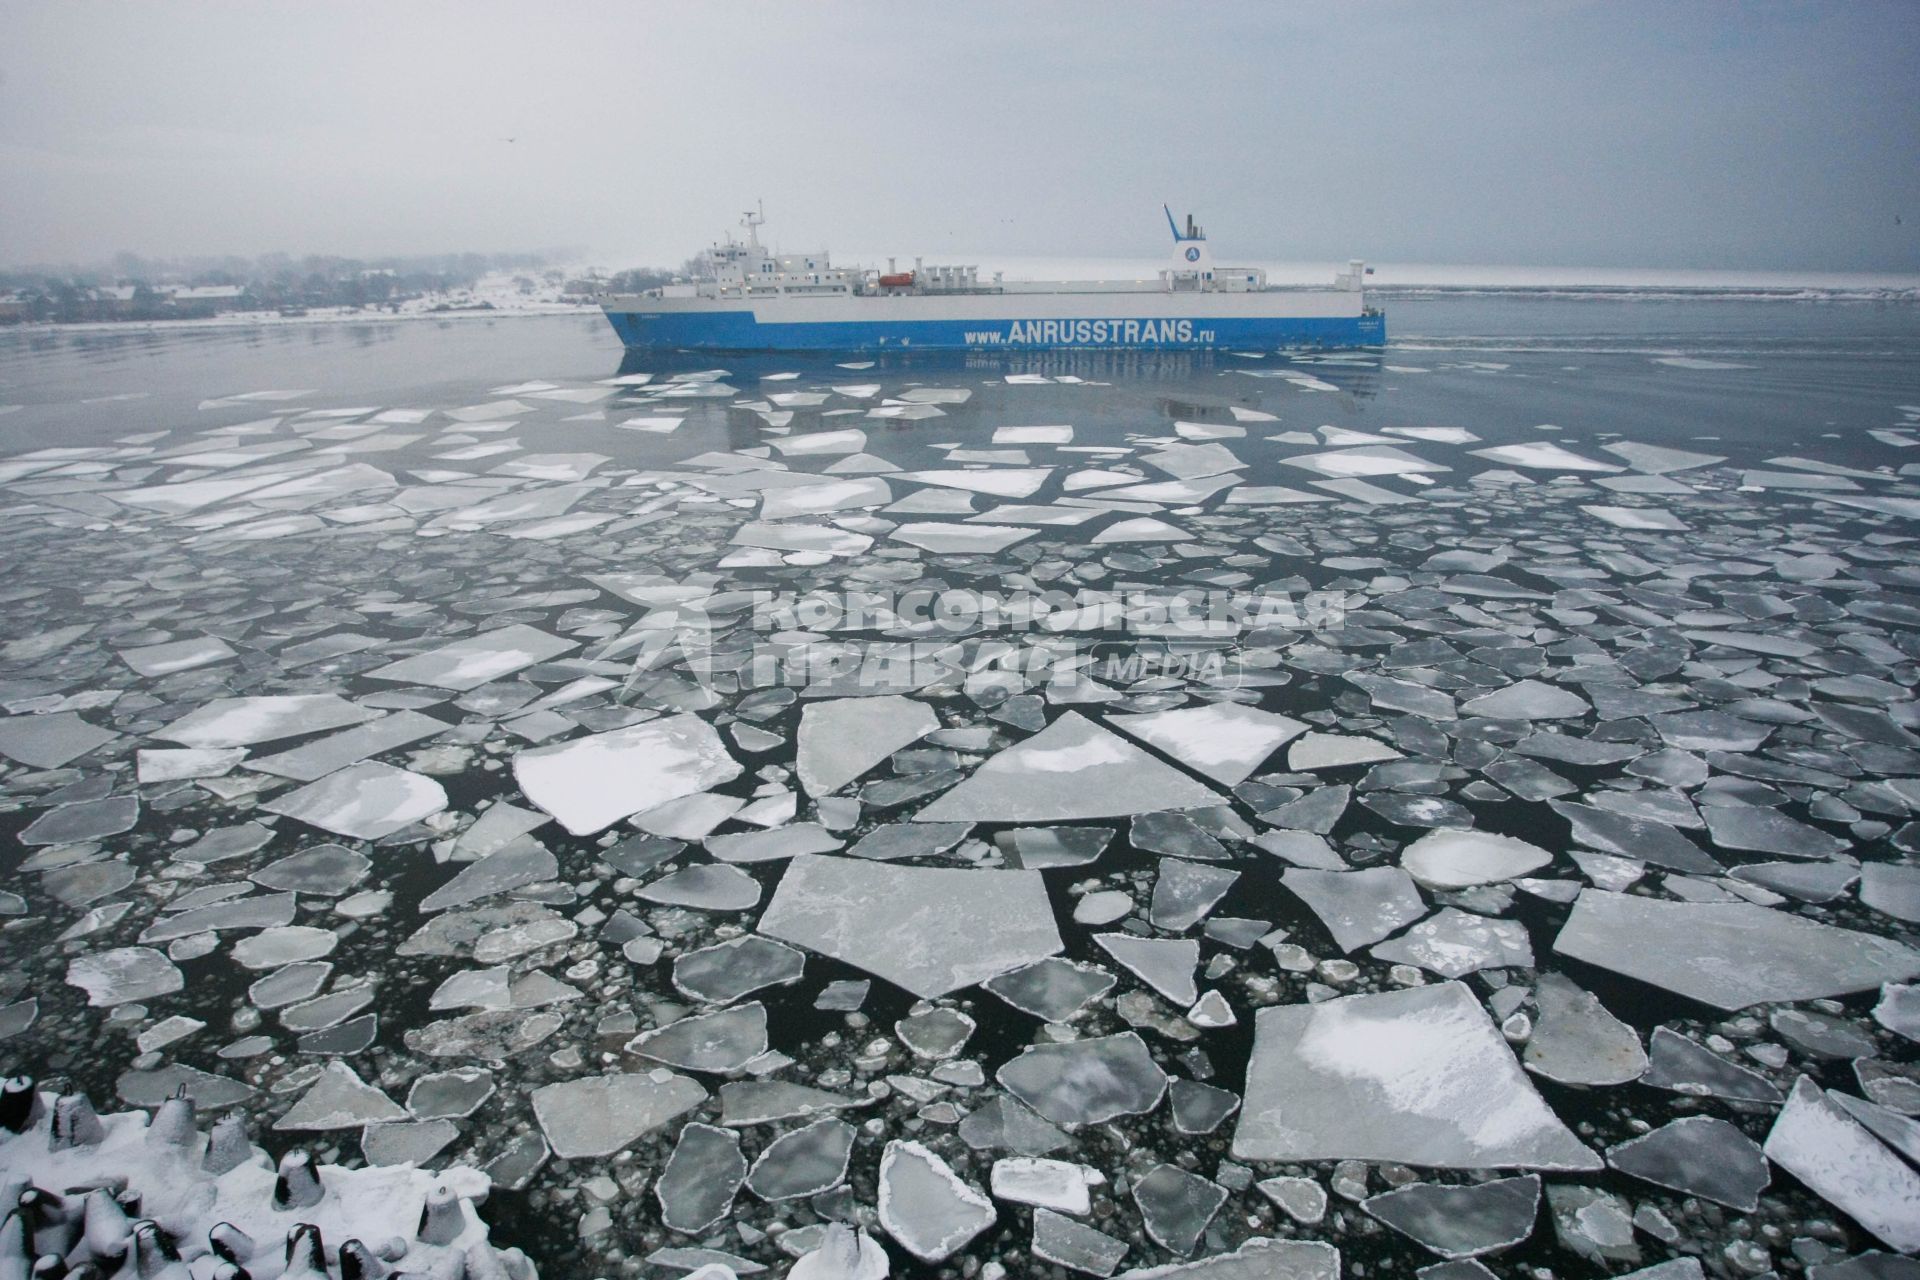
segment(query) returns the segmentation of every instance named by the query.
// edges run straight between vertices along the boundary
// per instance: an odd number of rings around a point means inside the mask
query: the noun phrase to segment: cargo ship
[[[1270,286],[1263,268],[1219,265],[1190,213],[1183,228],[1165,209],[1174,244],[1169,261],[1151,281],[1007,281],[998,271],[987,280],[975,266],[929,265],[916,258],[908,271],[891,259],[886,270],[832,266],[828,253],[775,253],[759,242],[765,213],[758,208],[744,216],[745,241],[730,234],[695,258],[691,277],[641,293],[604,295],[598,300],[622,342],[630,349],[709,351],[1021,351],[1072,349],[1269,351],[1282,349],[1384,346],[1385,315],[1367,303],[1364,262],[1352,259],[1327,289]]]

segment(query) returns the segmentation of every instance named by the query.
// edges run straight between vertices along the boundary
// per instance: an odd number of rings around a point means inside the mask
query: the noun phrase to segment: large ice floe
[[[1246,352],[1157,372],[1099,362],[655,361],[591,383],[524,375],[381,406],[314,390],[207,388],[203,407],[0,457],[0,540],[9,561],[0,642],[0,1132],[0,1275],[172,1280],[593,1277],[1337,1280],[1341,1276],[1912,1276],[1920,1266],[1920,541],[1920,405],[1876,408],[1864,432],[1769,447],[1669,430],[1458,422],[1350,390],[1381,377],[1455,388],[1539,384],[1443,346],[1388,358]],[[1676,356],[1639,377],[1735,378],[1745,366]]]
[[[528,798],[576,835],[599,831],[617,820],[733,779],[741,770],[708,722],[690,713],[523,751],[514,758],[515,777]]]
[[[1920,976],[1920,951],[1889,939],[1808,920],[1781,910],[1738,901],[1672,902],[1589,889],[1582,892],[1553,946],[1557,952],[1723,1009],[1735,1010],[1764,1002],[1798,1000],[1878,989],[1882,984]]]
[[[758,926],[763,933],[840,961],[887,980],[922,998],[932,998],[978,984],[1059,952],[1063,947],[1040,872],[892,866],[803,854],[791,860]]]
[[[1434,1168],[1598,1169],[1604,1163],[1561,1122],[1533,1089],[1485,1010],[1464,986],[1453,982],[1403,991],[1345,997],[1318,1004],[1265,1009],[1258,1016],[1245,1105],[1232,1142],[1236,1157],[1290,1162],[1349,1159],[1388,1161]]]

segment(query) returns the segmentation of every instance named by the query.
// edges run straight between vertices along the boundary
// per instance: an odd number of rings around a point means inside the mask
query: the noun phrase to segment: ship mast
[[[763,200],[756,200],[756,210],[746,211],[743,216],[741,225],[748,229],[750,246],[756,248],[760,247],[757,235],[758,227],[765,223]]]

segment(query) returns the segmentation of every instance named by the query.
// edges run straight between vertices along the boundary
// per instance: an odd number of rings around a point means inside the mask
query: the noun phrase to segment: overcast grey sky
[[[617,3],[249,3],[0,0],[0,262],[98,259],[123,248],[147,254],[327,252],[353,255],[580,246],[605,265],[679,262],[764,196],[781,243],[907,254],[1158,256],[1165,242],[1158,203],[1194,210],[1230,257],[1559,265],[1920,270],[1920,5],[1911,0],[1733,4],[1579,0],[1381,3]]]

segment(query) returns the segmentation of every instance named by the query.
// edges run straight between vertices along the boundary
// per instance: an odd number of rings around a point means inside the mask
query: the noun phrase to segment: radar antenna
[[[765,221],[763,200],[756,200],[756,209],[745,212],[741,223],[749,232],[749,244],[756,248],[760,245],[757,236],[757,230]]]

